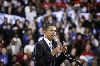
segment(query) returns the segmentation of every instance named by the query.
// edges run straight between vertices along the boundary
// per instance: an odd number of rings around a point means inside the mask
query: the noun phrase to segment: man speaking
[[[60,66],[66,58],[64,54],[66,52],[67,48],[63,46],[62,45],[63,49],[58,45],[57,44],[54,40],[53,42],[53,40],[56,35],[56,27],[53,25],[48,23],[43,25],[44,37],[41,41],[39,41],[36,43],[34,52],[35,54],[35,63],[36,61],[35,66]],[[59,53],[60,53],[59,56],[55,56]]]
[[[67,53],[67,46],[65,42],[63,44],[59,44],[59,42],[54,41],[56,34],[56,27],[53,25],[48,23],[43,25],[44,37],[42,40],[37,42],[34,49],[34,53],[33,51],[34,55],[33,53],[35,60],[35,66],[60,66],[64,61],[65,60],[67,59],[71,62],[75,62],[77,63],[73,66],[83,66],[81,65],[85,62],[84,59],[80,59],[78,60],[74,58],[73,57],[72,55]]]

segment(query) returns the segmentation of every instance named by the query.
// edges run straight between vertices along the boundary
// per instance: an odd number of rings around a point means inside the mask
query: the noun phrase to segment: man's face
[[[50,41],[51,40],[55,37],[56,33],[56,27],[54,26],[49,26],[47,30],[44,30],[44,34],[46,35],[46,39],[47,37]]]

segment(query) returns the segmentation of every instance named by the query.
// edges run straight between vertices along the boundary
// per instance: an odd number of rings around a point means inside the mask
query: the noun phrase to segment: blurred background
[[[68,45],[68,53],[70,53],[77,58],[84,59],[86,60],[86,63],[83,64],[83,66],[100,66],[100,0],[0,0],[0,66],[34,66],[34,62],[32,58],[32,54],[34,47],[35,43],[43,38],[43,27],[42,29],[43,24],[47,22],[50,23],[55,24],[57,28],[57,37],[59,42],[61,42],[65,41]],[[75,62],[71,62],[67,60],[60,66],[73,66]]]

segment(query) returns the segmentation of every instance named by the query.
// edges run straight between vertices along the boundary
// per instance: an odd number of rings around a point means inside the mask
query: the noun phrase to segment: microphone
[[[81,61],[75,58],[75,56],[73,56],[70,54],[65,54],[65,57],[71,62],[76,62],[75,66],[82,66],[82,65]]]

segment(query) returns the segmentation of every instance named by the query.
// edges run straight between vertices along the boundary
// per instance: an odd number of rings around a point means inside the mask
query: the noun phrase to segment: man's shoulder
[[[44,44],[44,40],[43,39],[39,41],[36,43],[36,47],[38,45],[43,45]]]

